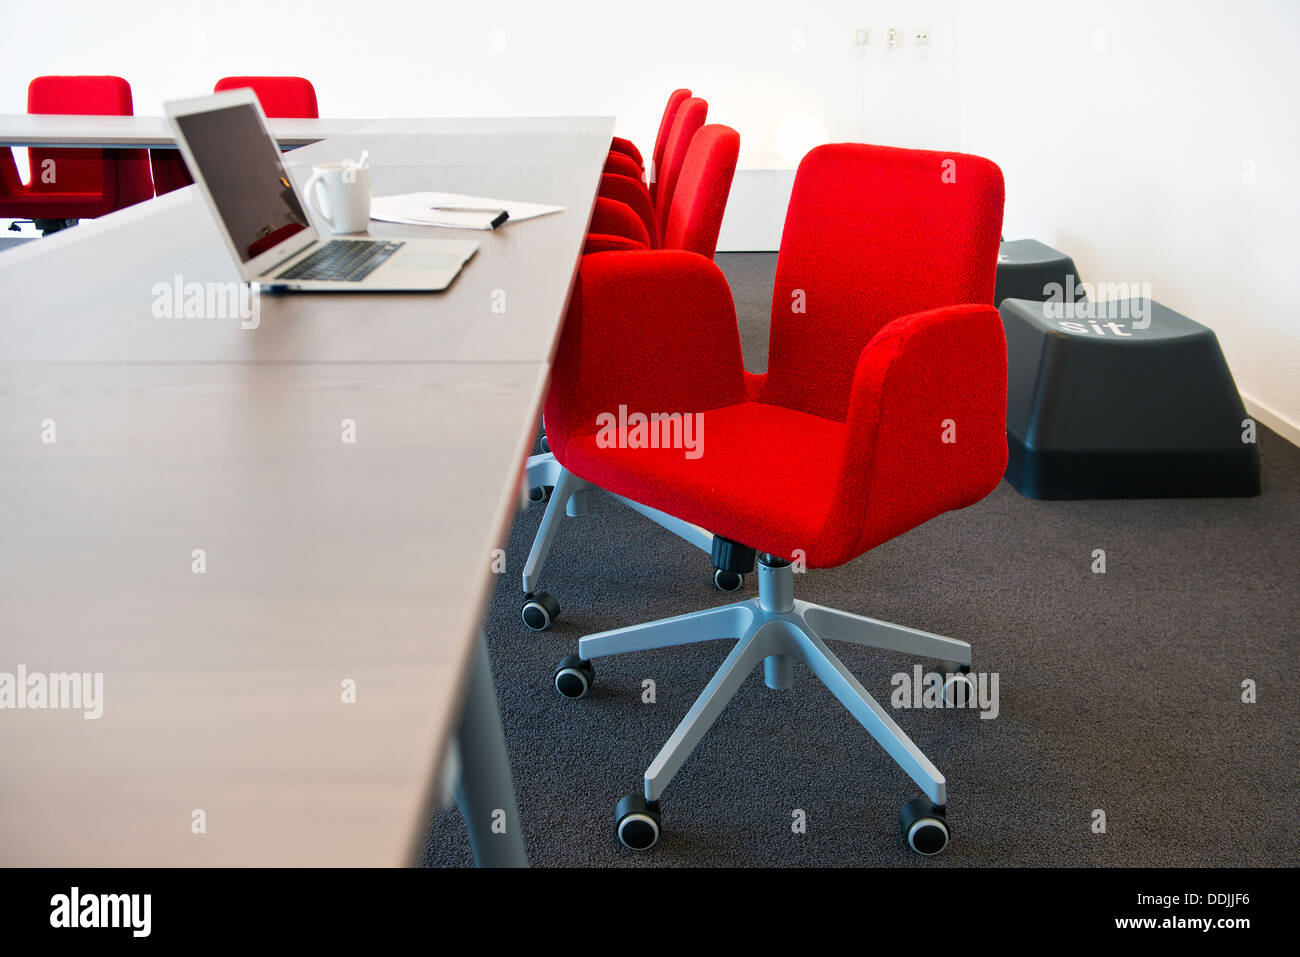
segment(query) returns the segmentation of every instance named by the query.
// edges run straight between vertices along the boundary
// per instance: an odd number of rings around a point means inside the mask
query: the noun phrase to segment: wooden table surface
[[[102,717],[87,720],[79,709],[0,709],[0,864],[399,864],[409,862],[421,836],[437,768],[453,730],[493,575],[492,559],[518,506],[520,467],[531,446],[554,347],[612,128],[612,119],[566,118],[549,121],[445,121],[395,121],[367,135],[377,191],[436,188],[563,204],[565,213],[475,235],[485,246],[445,294],[262,297],[259,327],[245,330],[237,318],[160,318],[153,314],[154,283],[237,279],[199,197],[187,189],[0,254],[0,609],[0,674],[103,673]],[[290,155],[298,164],[348,155],[361,141],[316,143]],[[428,229],[373,224],[375,235],[429,235]],[[506,289],[506,313],[490,309],[495,289]],[[356,703],[342,700],[348,680],[355,682]],[[192,832],[201,809],[207,833]]]

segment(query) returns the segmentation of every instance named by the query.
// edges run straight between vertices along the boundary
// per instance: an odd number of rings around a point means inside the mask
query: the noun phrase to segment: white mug
[[[313,171],[304,188],[304,194],[311,209],[326,222],[334,233],[351,233],[367,231],[370,214],[371,190],[369,167],[350,162],[326,163],[313,166]],[[319,192],[325,193],[325,209],[319,205]]]

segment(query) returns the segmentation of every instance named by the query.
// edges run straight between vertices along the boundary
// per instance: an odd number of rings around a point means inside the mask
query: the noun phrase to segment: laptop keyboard
[[[287,279],[344,281],[361,281],[403,246],[404,242],[392,242],[369,240],[332,240],[274,278]]]

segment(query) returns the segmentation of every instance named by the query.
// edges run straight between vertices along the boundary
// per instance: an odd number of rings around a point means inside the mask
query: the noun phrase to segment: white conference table
[[[142,116],[39,114],[0,114],[0,146],[24,147],[141,148],[176,149],[175,137],[163,116]],[[299,147],[363,127],[373,121],[335,118],[309,119],[300,118],[280,119],[271,118],[268,125],[282,147]]]
[[[454,745],[461,771],[458,793],[480,864],[523,864],[522,837],[480,628],[498,548],[519,505],[521,465],[530,450],[554,348],[612,132],[612,118],[385,121],[290,153],[300,182],[312,163],[370,148],[376,193],[431,187],[564,205],[565,212],[491,232],[437,230],[437,235],[477,238],[484,246],[445,294],[263,296],[258,327],[243,329],[238,318],[157,318],[155,284],[238,278],[193,187],[0,253],[0,605],[0,673],[103,673],[103,716],[88,721],[79,710],[0,709],[0,864],[129,865],[389,865],[410,863],[420,846],[441,763]],[[424,228],[371,223],[374,236],[430,235]],[[497,290],[506,290],[504,314],[491,309]]]

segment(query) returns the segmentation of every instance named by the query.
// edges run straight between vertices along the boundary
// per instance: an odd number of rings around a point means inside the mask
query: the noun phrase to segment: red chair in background
[[[611,141],[610,153],[620,153],[632,159],[639,170],[644,170],[644,159],[638,148],[632,141],[622,137],[614,136]]]
[[[652,201],[644,184],[630,177],[605,172],[602,177],[598,193],[599,197],[619,202],[628,206],[644,225],[648,236],[650,248],[659,248],[659,229]],[[598,231],[589,227],[589,233]]]
[[[707,117],[708,105],[702,98],[691,97],[682,103],[674,119],[673,127],[666,141],[662,164],[657,178],[651,190],[652,197],[661,234],[665,228],[674,190],[691,143],[695,135],[704,125]]]
[[[654,182],[658,168],[661,163],[665,144],[672,127],[672,123],[681,104],[692,95],[690,89],[677,89],[670,94],[661,118],[652,155],[652,163],[647,170],[642,154],[633,142],[621,137],[613,137],[610,149],[610,153],[620,153],[632,159],[638,171],[633,178],[650,183]]]
[[[751,600],[584,637],[554,673],[556,689],[567,697],[584,697],[594,682],[593,657],[734,638],[732,651],[645,774],[643,791],[621,799],[615,810],[618,837],[630,849],[648,849],[660,838],[660,794],[748,676],[761,663],[768,688],[791,688],[796,659],[820,679],[925,793],[904,806],[899,820],[906,843],[922,854],[937,854],[948,845],[946,780],[827,646],[833,640],[936,661],[949,702],[970,699],[968,643],[796,600],[792,560],[809,569],[838,566],[946,511],[975,504],[998,484],[1008,459],[1005,421],[1007,357],[1001,318],[992,304],[1004,194],[1001,170],[981,157],[843,143],[814,149],[800,163],[789,206],[774,285],[768,372],[753,376],[744,367],[732,298],[721,271],[705,257],[679,251],[611,252],[584,257],[556,358],[545,412],[549,441],[558,461],[580,479],[714,532],[714,564],[741,574],[758,565],[759,597]],[[693,420],[699,445],[635,439],[630,413],[611,426],[610,410],[679,415],[675,436]],[[953,183],[943,174],[954,161],[960,174]]]
[[[639,150],[630,141],[617,137],[613,139],[604,170],[606,176],[619,176],[629,182],[618,181],[613,192],[605,193],[612,186],[608,181],[602,182],[601,193],[630,204],[647,223],[653,245],[657,247],[660,228],[656,217],[653,212],[655,203],[652,192],[659,175],[665,153],[682,105],[692,97],[688,89],[677,89],[671,94],[666,105],[657,134],[651,164],[647,170]]]
[[[739,135],[727,126],[715,125],[702,128],[695,136],[681,172],[664,239],[676,248],[712,258],[734,173],[739,149]],[[547,630],[561,612],[555,596],[536,590],[561,515],[578,516],[584,514],[590,485],[570,474],[549,451],[530,457],[526,464],[530,501],[548,503],[521,575],[525,601],[520,614],[525,625],[535,630]],[[649,251],[648,234],[640,217],[627,204],[599,197],[584,252]],[[712,550],[713,535],[707,530],[625,498],[624,503],[708,553]],[[729,592],[743,586],[744,576],[715,569],[714,585]]]
[[[644,222],[627,204],[602,196],[597,196],[583,251],[584,254],[602,251],[643,249],[652,249],[649,232]]]
[[[604,168],[604,172],[625,176],[641,182],[643,174],[642,168],[631,156],[612,150],[608,154]]]
[[[219,79],[214,87],[214,93],[235,89],[250,88],[254,90],[265,114],[271,118],[318,118],[318,105],[313,85],[306,78],[290,76],[234,76]],[[150,159],[156,195],[160,195],[193,183],[179,149],[150,150]]]
[[[94,218],[147,199],[153,194],[147,155],[145,150],[55,148],[29,148],[30,182],[22,184],[11,150],[0,148],[0,218],[31,219],[44,235],[73,224],[81,218]],[[28,88],[28,112],[34,114],[133,115],[130,85],[118,76],[40,76],[31,81]]]
[[[617,205],[625,207],[615,216],[610,213],[593,217],[584,252],[661,248],[689,250],[713,258],[723,215],[733,179],[739,150],[739,134],[729,127],[714,124],[702,127],[693,137],[682,165],[664,228],[662,244],[657,241],[657,223],[645,221],[645,209],[638,210],[620,201]],[[598,202],[608,203],[614,200],[605,193]],[[629,197],[637,195],[628,189]]]
[[[648,171],[648,181],[652,184],[657,181],[659,168],[661,168],[668,138],[677,114],[682,104],[694,94],[688,89],[683,88],[674,91],[670,96],[664,111],[653,151],[651,165]]]
[[[291,76],[230,76],[218,80],[214,86],[214,94],[234,89],[250,88],[254,90],[267,117],[284,118],[319,118],[318,107],[315,91],[311,82],[303,77]]]
[[[689,91],[677,90],[670,99],[657,140],[655,163],[659,168],[659,174],[648,187],[631,168],[634,164],[629,157],[610,152],[600,190],[600,195],[626,203],[641,217],[649,232],[651,248],[658,248],[666,225],[667,208],[671,203],[671,193],[694,135],[703,125],[707,112],[707,104],[703,99],[689,97]]]

